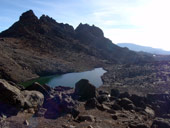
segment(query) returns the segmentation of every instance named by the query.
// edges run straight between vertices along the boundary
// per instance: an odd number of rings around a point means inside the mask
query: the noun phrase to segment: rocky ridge
[[[137,53],[129,50],[125,48],[121,48],[112,43],[109,39],[105,38],[102,30],[95,26],[91,26],[87,24],[81,24],[75,29],[69,24],[58,23],[53,19],[43,14],[40,18],[36,17],[33,11],[29,10],[21,15],[18,21],[15,23],[8,29],[0,33],[0,78],[2,78],[16,82],[20,82],[40,76],[51,74],[71,72],[84,70],[91,69],[95,67],[103,67],[108,64],[123,63],[139,63],[153,60],[152,56],[142,55]]]

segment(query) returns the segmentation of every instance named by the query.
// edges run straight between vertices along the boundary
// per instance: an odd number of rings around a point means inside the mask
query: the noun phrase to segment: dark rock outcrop
[[[118,97],[119,97],[120,93],[118,89],[111,89],[111,96]]]
[[[94,85],[90,84],[88,80],[84,79],[83,79],[79,81],[78,81],[75,86],[75,93],[78,97],[79,95],[80,100],[88,100],[88,99],[96,97],[96,87]]]
[[[96,99],[97,98],[92,98],[88,100],[87,100],[85,104],[86,109],[92,109],[96,108],[99,103],[98,102]]]
[[[0,79],[0,93],[1,91],[0,96],[0,101],[6,103],[6,104],[10,104],[16,106],[21,106],[23,105],[24,97],[21,93],[21,91],[17,88],[9,84],[6,80]]]
[[[170,128],[170,121],[166,119],[160,118],[156,118],[153,122],[152,126],[150,127],[153,128]]]

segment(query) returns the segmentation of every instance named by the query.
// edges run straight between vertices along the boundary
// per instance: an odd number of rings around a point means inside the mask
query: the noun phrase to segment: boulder
[[[118,104],[116,102],[110,107],[114,110],[122,110],[122,107]]]
[[[170,128],[170,121],[167,119],[160,118],[156,118],[153,122],[151,128]]]
[[[136,95],[132,95],[129,99],[133,102],[136,107],[146,108],[146,103],[147,99],[144,97]]]
[[[129,128],[149,128],[146,124],[137,122],[135,123],[133,123],[129,124]]]
[[[119,98],[130,98],[130,94],[127,92],[123,92],[125,93],[120,93]]]
[[[98,102],[101,104],[104,102],[108,102],[109,100],[109,99],[108,95],[101,95],[97,97]]]
[[[120,93],[118,89],[111,89],[111,96],[118,97],[119,97]]]
[[[47,110],[48,109],[43,108],[39,108],[39,109],[35,114],[36,117],[44,117]]]
[[[96,99],[97,98],[92,98],[88,100],[87,100],[85,104],[86,109],[92,109],[96,108],[99,103],[98,102]]]
[[[78,117],[78,121],[82,122],[85,121],[94,122],[95,121],[95,117],[91,115],[81,115]]]
[[[98,109],[102,111],[110,111],[112,109],[110,108],[106,105],[105,104],[101,104],[97,106]]]
[[[111,114],[111,116],[113,120],[117,120],[118,118],[119,117],[115,114]]]
[[[96,87],[94,85],[90,84],[88,80],[84,79],[80,80],[80,81],[76,83],[75,88],[75,94],[79,96],[80,100],[87,100],[91,98],[96,97]]]
[[[23,85],[15,84],[14,82],[10,81],[8,81],[9,84],[19,89],[20,90],[24,90],[25,89]]]
[[[130,99],[126,98],[123,98],[118,100],[117,101],[120,106],[128,105],[126,104],[132,104],[133,103]]]
[[[37,91],[20,91],[19,89],[12,85],[7,82],[6,80],[0,79],[0,108],[0,112],[4,113],[9,116],[14,115],[23,108],[24,109],[34,108],[36,111],[38,108],[38,107],[42,106],[43,102],[44,102],[44,98],[43,94]]]
[[[33,108],[37,109],[42,106],[44,101],[44,97],[43,94],[37,91],[22,91],[21,93],[24,97],[24,106],[23,107],[27,109],[28,108]]]
[[[51,119],[56,118],[60,115],[64,113],[71,113],[71,114],[76,116],[77,115],[77,111],[74,111],[76,107],[76,103],[72,98],[72,97],[66,94],[59,94],[61,93],[57,94],[52,98],[47,99],[47,100],[44,104],[44,108],[48,109],[47,110],[46,114],[45,115],[46,118],[50,118]]]
[[[98,91],[99,95],[110,95],[108,91],[100,90]]]
[[[152,108],[147,107],[146,106],[145,111],[149,116],[150,117],[154,118],[155,117],[155,113],[154,110],[150,109]]]
[[[24,96],[22,94],[21,96],[21,91],[17,88],[16,87],[9,84],[6,80],[0,79],[0,101],[4,103],[16,106],[18,106],[18,107],[22,105],[23,103],[22,101],[24,100]]]
[[[37,91],[41,92],[44,96],[44,97],[49,98],[50,96],[49,90],[50,91],[51,90],[50,87],[49,87],[46,85],[42,85],[36,82],[26,88],[26,90]]]
[[[131,100],[127,98],[123,98],[119,100],[117,100],[117,103],[123,108],[127,110],[130,110],[135,109],[135,106]]]

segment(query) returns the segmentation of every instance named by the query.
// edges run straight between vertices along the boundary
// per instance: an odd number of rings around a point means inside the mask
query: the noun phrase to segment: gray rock
[[[146,106],[145,111],[150,117],[154,118],[155,117],[155,113],[154,110],[150,109],[152,108],[147,107]]]
[[[39,108],[39,109],[35,114],[35,116],[40,117],[44,117],[47,110],[48,109],[43,108]]]
[[[24,122],[24,125],[29,126],[29,123],[26,119]]]
[[[42,93],[44,96],[45,97],[49,98],[50,96],[50,92],[49,94],[50,87],[49,87],[46,85],[42,85],[36,82],[26,88],[26,90],[34,91],[38,91]]]
[[[37,91],[22,91],[21,93],[24,97],[24,106],[22,107],[27,108],[35,108],[36,109],[42,106],[44,101],[44,97],[43,94]]]
[[[1,91],[0,96],[0,101],[2,102],[16,106],[21,106],[23,103],[22,102],[24,99],[23,95],[21,95],[21,91],[17,88],[16,87],[9,84],[6,80],[0,79],[0,93]]]
[[[108,105],[103,104],[99,104],[97,107],[99,110],[104,111],[110,111],[112,109],[107,106]]]
[[[101,95],[97,97],[98,102],[101,104],[104,102],[108,102],[109,100],[109,96],[107,95]]]

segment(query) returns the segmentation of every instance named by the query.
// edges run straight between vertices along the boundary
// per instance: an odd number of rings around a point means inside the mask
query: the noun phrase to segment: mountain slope
[[[126,47],[130,49],[131,50],[139,52],[142,51],[143,52],[147,52],[153,54],[168,55],[170,55],[170,51],[166,51],[161,49],[155,48],[144,46],[134,44],[130,43],[118,43],[117,45],[123,48],[124,47]]]
[[[29,10],[21,15],[18,21],[15,23],[8,29],[0,33],[0,56],[0,78],[3,78],[17,82],[24,81],[36,77],[44,75],[59,73],[78,71],[85,70],[96,67],[102,66],[109,63],[135,63],[146,62],[152,60],[153,58],[149,56],[141,55],[135,52],[131,51],[126,48],[121,48],[112,43],[109,39],[105,38],[103,33],[101,29],[95,26],[90,26],[86,24],[80,24],[75,30],[71,25],[60,23],[58,23],[53,19],[47,16],[43,15],[38,19],[34,14],[32,10]]]

